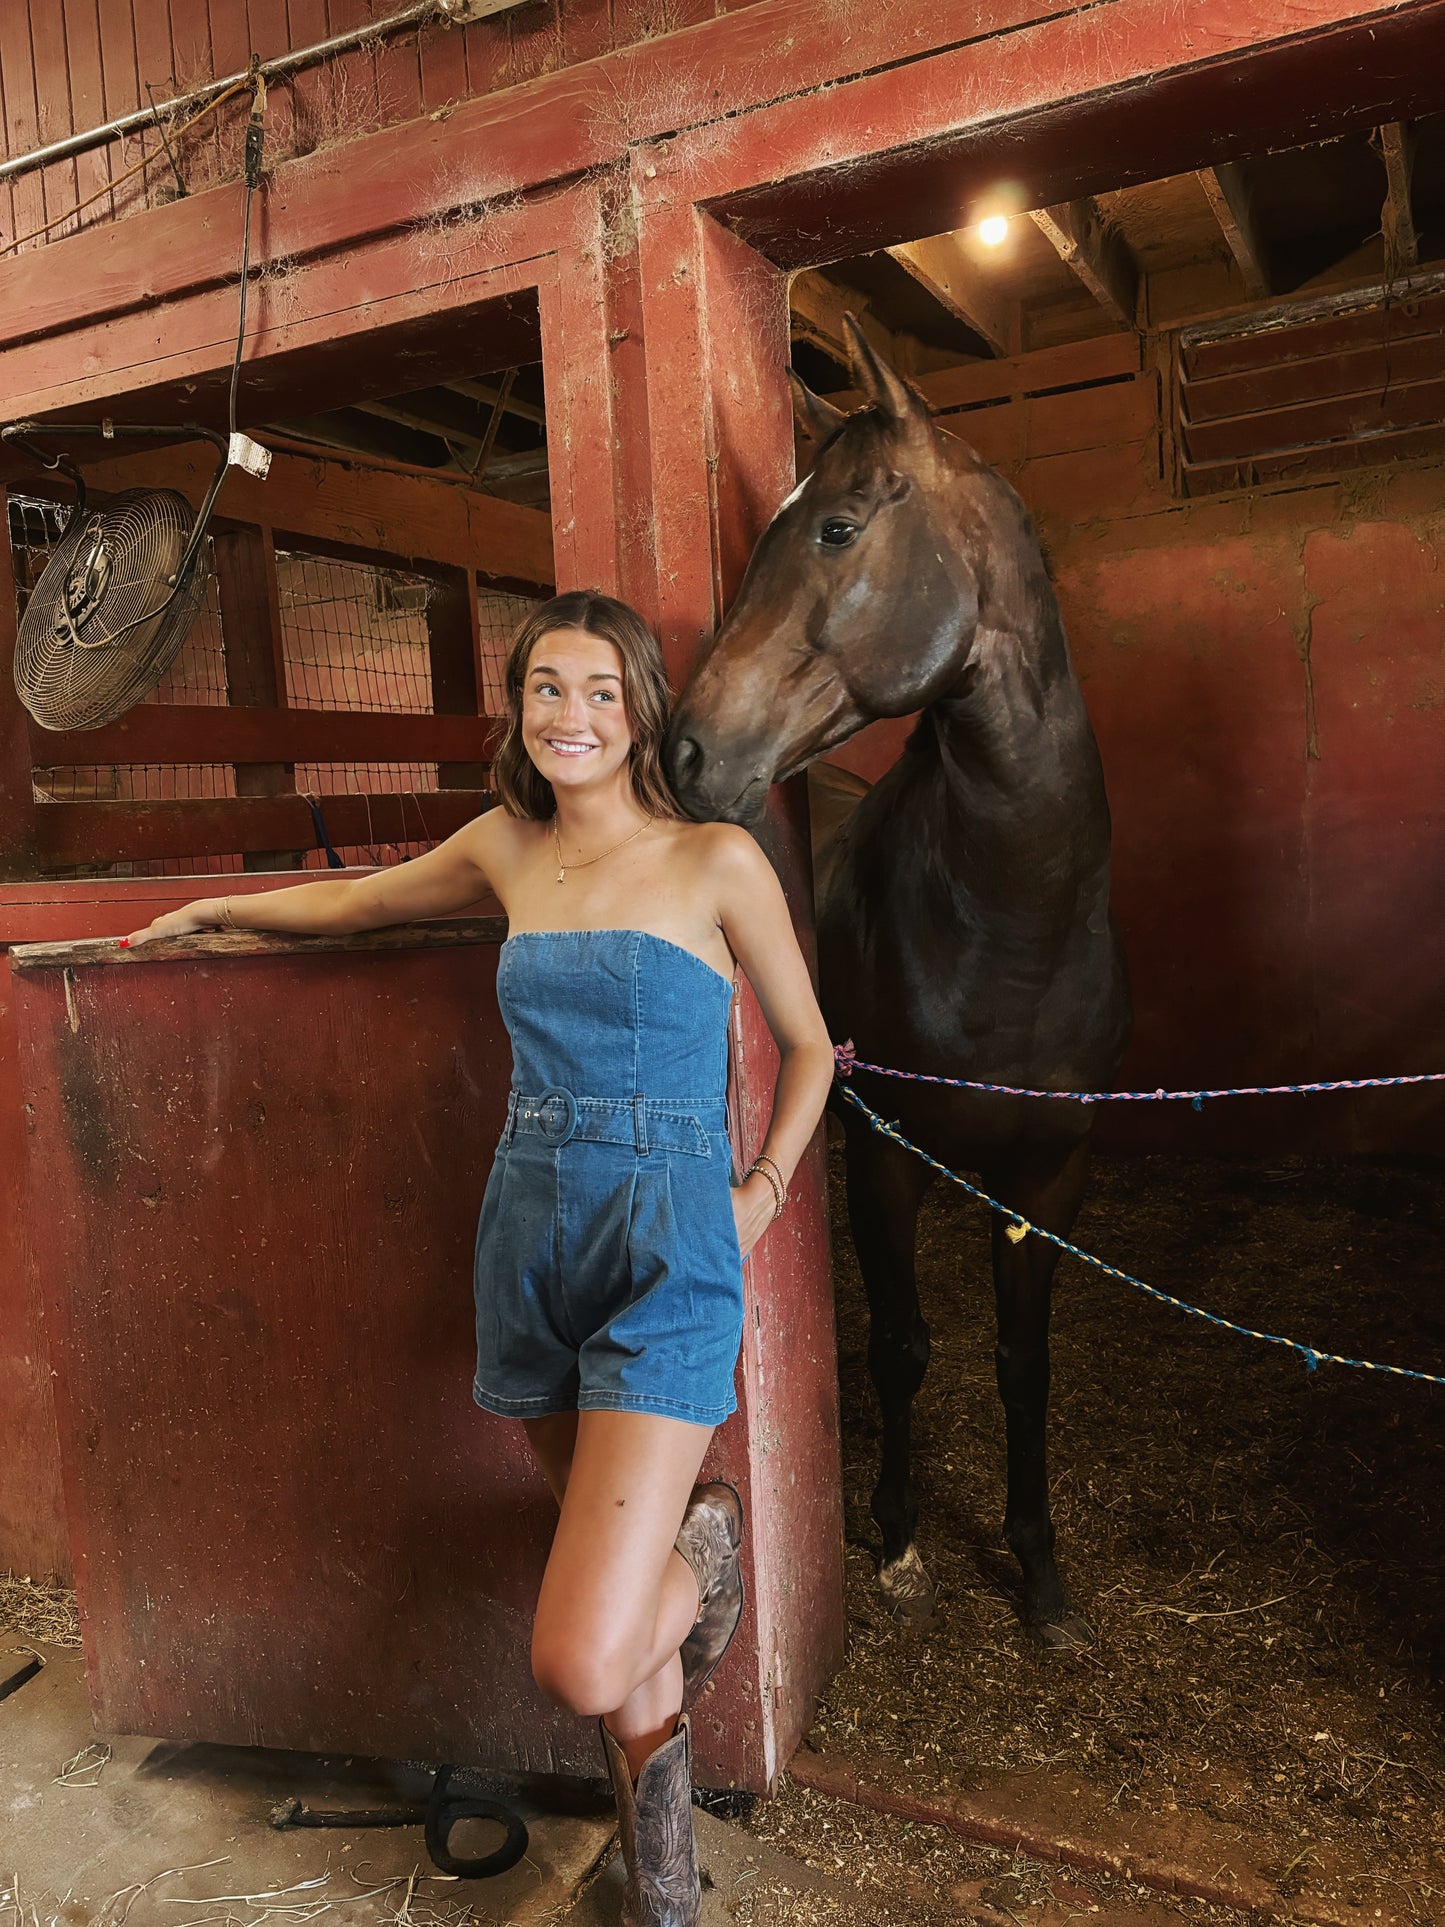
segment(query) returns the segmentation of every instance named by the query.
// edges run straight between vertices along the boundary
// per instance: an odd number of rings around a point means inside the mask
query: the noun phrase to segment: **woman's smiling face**
[[[631,728],[625,707],[622,657],[615,644],[582,630],[568,629],[546,633],[533,644],[523,685],[522,733],[525,750],[540,773],[557,789],[591,788],[626,767],[632,745]]]

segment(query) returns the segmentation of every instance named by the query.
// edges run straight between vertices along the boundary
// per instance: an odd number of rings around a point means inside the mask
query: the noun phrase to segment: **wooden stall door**
[[[577,1773],[595,1770],[595,1733],[542,1701],[528,1668],[530,1621],[555,1510],[517,1427],[479,1412],[469,1396],[474,1363],[471,1261],[480,1197],[505,1108],[511,1058],[493,992],[500,919],[394,930],[344,942],[221,936],[126,954],[96,942],[24,947],[14,953],[16,1014],[27,1121],[31,1255],[49,1332],[72,1538],[95,1714],[102,1730]]]

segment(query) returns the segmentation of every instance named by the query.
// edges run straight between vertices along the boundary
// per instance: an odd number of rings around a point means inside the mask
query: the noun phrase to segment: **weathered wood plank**
[[[1387,175],[1387,193],[1382,209],[1382,233],[1385,247],[1386,279],[1392,280],[1414,268],[1419,261],[1419,245],[1412,204],[1412,181],[1414,154],[1414,129],[1408,125],[1393,121],[1377,129],[1381,155]]]
[[[1118,325],[1132,329],[1137,327],[1138,267],[1120,233],[1103,218],[1096,201],[1082,196],[1072,201],[1032,211],[1032,219],[1065,263],[1104,310]]]
[[[975,259],[957,234],[949,233],[888,248],[887,253],[950,313],[978,334],[998,356],[1008,355],[1017,345],[1018,323],[1017,303],[1003,297],[989,282],[985,266]]]
[[[265,482],[232,468],[217,504],[221,517],[267,525],[303,542],[310,536],[401,560],[467,567],[484,574],[549,586],[553,579],[551,526],[544,512],[450,483],[345,461],[277,453]],[[175,487],[197,503],[215,464],[210,449],[191,444],[98,463],[86,472],[97,491],[142,485]]]
[[[1198,179],[1214,213],[1224,239],[1239,270],[1248,294],[1254,299],[1266,298],[1272,290],[1272,277],[1264,243],[1257,229],[1249,183],[1241,166],[1233,161],[1199,171]]]
[[[37,766],[227,762],[232,764],[471,761],[484,759],[493,721],[476,713],[443,715],[210,705],[140,704],[114,723],[93,731],[53,732],[30,721],[29,750]]]
[[[14,970],[23,972],[94,965],[132,968],[187,959],[391,951],[501,943],[508,932],[505,916],[475,916],[407,922],[358,933],[331,933],[301,936],[291,933],[244,930],[159,939],[134,949],[121,949],[112,937],[15,944],[8,949]]]

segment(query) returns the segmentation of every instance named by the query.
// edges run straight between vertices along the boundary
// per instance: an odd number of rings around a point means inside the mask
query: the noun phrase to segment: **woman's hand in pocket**
[[[731,1190],[731,1198],[741,1255],[746,1257],[775,1217],[775,1192],[764,1176],[755,1173]]]

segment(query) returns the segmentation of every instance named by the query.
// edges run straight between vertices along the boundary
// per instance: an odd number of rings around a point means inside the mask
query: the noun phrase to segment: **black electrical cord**
[[[237,399],[245,336],[248,292],[251,225],[254,194],[260,183],[262,169],[266,99],[266,83],[259,70],[259,57],[252,56],[252,110],[246,129],[244,155],[245,205],[240,270],[239,313],[237,337],[229,387],[228,426],[232,437],[237,433]]]

